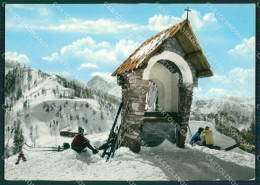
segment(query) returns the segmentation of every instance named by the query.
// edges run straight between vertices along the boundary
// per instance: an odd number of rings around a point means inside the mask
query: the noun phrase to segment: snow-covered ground
[[[22,162],[18,165],[14,165],[18,156],[13,156],[5,160],[5,179],[8,180],[132,180],[199,180],[227,180],[227,174],[234,180],[249,180],[255,177],[254,163],[255,157],[251,154],[237,150],[227,152],[225,151],[211,150],[207,148],[197,146],[192,148],[187,142],[185,150],[178,148],[166,139],[161,145],[151,148],[143,147],[140,153],[136,154],[132,153],[128,148],[122,147],[117,151],[114,157],[107,162],[100,157],[102,150],[96,156],[89,152],[78,154],[71,149],[61,152],[32,152],[24,150],[25,155],[29,161]],[[109,132],[93,134],[87,136],[95,146],[100,146],[107,139]],[[233,139],[227,138],[213,129],[215,142],[220,142],[220,146],[224,147],[230,144]],[[192,121],[190,125],[194,134],[195,128],[204,124],[211,126],[210,123]],[[72,138],[59,137],[58,142],[71,142]],[[213,161],[220,166],[213,165]],[[222,171],[219,170],[221,167]]]
[[[24,153],[28,161],[22,162],[18,165],[14,165],[17,159],[17,156],[13,156],[5,160],[5,179],[8,180],[48,180],[123,180],[121,179],[128,180],[134,179],[145,180],[162,180],[167,178],[161,170],[150,162],[139,158],[139,154],[135,154],[129,151],[129,149],[122,147],[116,154],[115,158],[106,163],[104,158],[103,160],[100,156],[102,152],[96,155],[92,155],[89,151],[85,153],[79,154],[70,149],[62,152],[33,152],[24,150]],[[92,142],[92,144],[98,146],[104,143],[108,136],[109,132],[105,132],[100,134],[93,134],[88,137]],[[71,142],[71,138],[64,138],[63,142]]]
[[[220,168],[233,179],[238,180],[249,180],[254,178],[255,156],[236,148],[230,151],[211,150],[205,147],[196,146],[192,148],[189,144],[190,138],[188,134],[185,149],[178,148],[173,144],[166,140],[159,146],[151,148],[143,147],[140,153],[136,154],[132,153],[128,148],[122,147],[116,151],[114,158],[107,162],[100,157],[102,151],[98,154],[93,156],[91,152],[79,154],[70,149],[60,152],[55,152],[43,151],[45,152],[23,150],[28,161],[15,165],[17,159],[17,155],[11,156],[5,160],[5,180],[132,180],[229,180],[220,172]],[[30,70],[25,66],[18,66],[14,64],[9,64],[6,68],[10,73],[8,78],[10,82],[17,81],[16,86],[21,88],[24,96],[17,100],[12,100],[17,94],[18,89],[14,88],[13,92],[9,92],[9,98],[5,97],[7,104],[12,107],[11,111],[6,113],[5,118],[5,141],[5,149],[12,149],[14,134],[14,125],[17,120],[21,121],[21,125],[25,141],[29,144],[39,146],[53,146],[62,145],[63,142],[71,143],[72,138],[59,136],[59,131],[66,129],[76,130],[79,125],[89,132],[87,136],[93,145],[97,147],[104,143],[107,138],[117,110],[117,105],[111,105],[108,99],[101,98],[93,94],[93,99],[87,99],[86,90],[80,86],[74,89],[68,88],[61,84],[61,79],[54,75],[45,73],[34,69]],[[251,101],[231,98],[216,100],[210,100],[205,103],[200,101],[193,107],[200,115],[192,115],[200,117],[203,112],[207,110],[206,115],[212,113],[217,114],[224,109],[229,115],[233,114],[240,118],[234,122],[242,123],[250,123],[252,115],[254,115],[252,111],[246,112],[247,109],[251,111],[252,105]],[[234,140],[218,132],[210,122],[198,121],[190,121],[190,127],[193,134],[197,131],[198,127],[203,127],[207,124],[213,130],[215,145],[219,146],[223,149],[236,143]],[[120,88],[114,83],[107,82],[99,78],[95,78],[96,80],[92,83],[93,88],[98,86],[99,90],[107,88],[105,92],[120,98]],[[74,91],[80,87],[80,95],[75,96]],[[239,108],[236,102],[241,102],[243,109]],[[11,73],[14,67],[13,65],[17,66],[17,70]],[[239,124],[244,127],[250,124]],[[137,56],[142,56],[139,52]],[[218,169],[215,168],[218,163]]]
[[[255,167],[255,157],[253,154],[249,153],[246,152],[237,147],[227,152],[222,150],[228,147],[233,145],[237,143],[231,138],[217,131],[212,123],[203,121],[190,121],[190,128],[193,135],[196,132],[199,127],[201,127],[205,128],[205,126],[209,126],[210,128],[213,132],[214,145],[220,146],[221,150],[220,151],[216,150],[213,150],[206,147],[202,147],[198,146],[192,147],[188,144],[185,145],[189,148],[190,148],[201,151],[205,153],[214,155],[218,158],[228,162],[233,162],[239,165],[248,167],[253,168]],[[188,135],[186,139],[186,143],[190,140],[190,136]]]

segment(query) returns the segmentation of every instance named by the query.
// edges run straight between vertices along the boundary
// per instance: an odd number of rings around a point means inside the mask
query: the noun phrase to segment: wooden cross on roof
[[[190,7],[187,7],[187,9],[183,9],[187,12],[187,18],[186,18],[188,21],[188,12],[192,11],[188,8]]]

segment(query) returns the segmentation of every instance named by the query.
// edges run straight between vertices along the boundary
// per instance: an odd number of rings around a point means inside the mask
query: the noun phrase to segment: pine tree
[[[14,138],[13,145],[14,145],[13,148],[13,154],[15,154],[19,153],[22,149],[24,142],[23,130],[22,129],[20,126],[21,123],[19,119],[17,123],[15,126]]]

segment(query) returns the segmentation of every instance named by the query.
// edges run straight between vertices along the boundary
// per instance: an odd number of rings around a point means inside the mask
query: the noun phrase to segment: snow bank
[[[220,159],[228,162],[232,162],[237,164],[238,165],[242,166],[246,166],[250,168],[255,168],[255,157],[253,154],[247,153],[242,154],[230,151],[217,150],[206,148],[208,147],[201,146],[197,146],[191,147],[191,145],[187,144],[186,146],[191,149],[202,151],[202,152],[213,155]]]

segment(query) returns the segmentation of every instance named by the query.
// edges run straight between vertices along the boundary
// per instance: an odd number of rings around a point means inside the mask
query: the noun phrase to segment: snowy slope
[[[254,167],[253,163],[254,159],[254,155],[248,155],[247,163],[240,160],[245,158],[244,154],[219,151],[209,151],[202,147],[191,147],[187,146],[185,150],[178,148],[166,140],[159,146],[151,148],[143,147],[139,154],[132,153],[128,148],[122,147],[118,150],[113,158],[107,162],[99,156],[101,154],[94,155],[90,152],[78,154],[70,149],[62,152],[35,152],[23,151],[28,160],[27,162],[22,162],[18,165],[13,164],[16,162],[17,156],[13,156],[5,160],[5,179],[8,180],[93,180],[179,180],[227,180],[211,163],[208,159],[212,159],[217,163],[235,180],[249,180],[254,178]],[[93,145],[99,146],[104,143],[108,136],[109,132],[87,135]],[[60,137],[59,142],[71,142],[72,139]],[[166,163],[168,166],[166,169]]]
[[[207,153],[213,153],[217,151],[216,156],[220,155],[220,158],[226,160],[230,161],[234,160],[238,161],[241,160],[239,163],[240,164],[245,166],[254,167],[255,162],[254,157],[254,155],[246,152],[238,148],[238,147],[233,149],[228,152],[222,151],[211,150],[205,147],[199,147],[197,146],[193,148],[203,151]],[[223,134],[216,130],[214,126],[215,125],[210,122],[202,121],[190,121],[189,124],[191,131],[192,135],[196,133],[199,127],[205,128],[205,126],[209,126],[213,133],[213,135],[214,145],[219,146],[220,146],[222,150],[235,144],[237,143],[231,138]],[[191,137],[189,133],[186,138],[186,146],[190,146],[189,143]],[[239,158],[240,157],[244,158],[242,159],[244,160],[239,159]],[[234,157],[238,154],[239,157]],[[235,156],[230,158],[229,156]]]
[[[88,133],[97,133],[104,132],[110,129],[116,113],[118,105],[114,102],[109,102],[112,96],[102,94],[102,93],[95,94],[95,91],[87,89],[85,85],[72,80],[68,80],[54,74],[49,74],[18,63],[8,61],[6,64],[7,73],[5,78],[6,82],[5,100],[5,104],[7,107],[5,114],[5,147],[6,155],[8,156],[12,155],[13,145],[13,139],[15,136],[15,131],[16,123],[20,122],[20,124],[24,138],[26,142],[39,142],[43,137],[42,144],[50,144],[48,139],[57,144],[57,135],[59,135],[59,131],[64,129],[71,130],[77,130],[79,126],[83,127]],[[50,139],[51,138],[55,138],[55,140]]]

